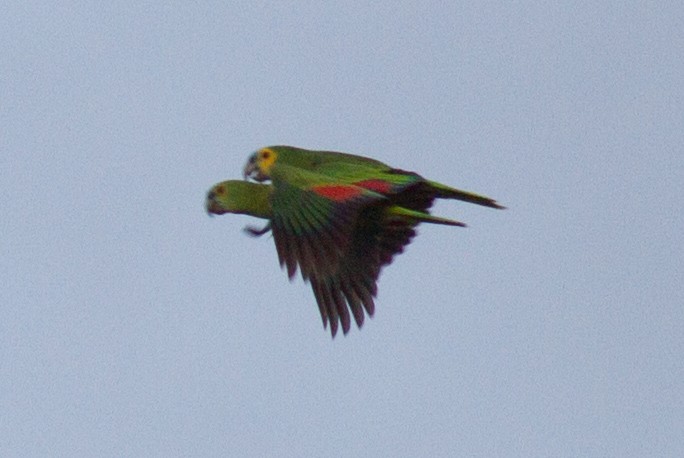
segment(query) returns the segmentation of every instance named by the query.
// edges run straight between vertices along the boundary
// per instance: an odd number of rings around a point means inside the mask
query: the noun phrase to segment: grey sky
[[[684,220],[681,209],[684,196],[684,7],[657,2],[514,2],[427,2],[294,2],[186,5],[133,4],[10,2],[0,8],[0,382],[0,456],[684,456]],[[291,284],[280,269],[271,237],[251,239],[240,230],[252,220],[244,216],[206,217],[203,195],[214,182],[238,177],[249,153],[271,143],[364,154],[454,186],[489,195],[510,208],[505,213],[454,202],[438,202],[434,213],[468,222],[469,229],[420,226],[420,236],[381,275],[375,318],[333,341],[322,327],[311,289],[299,279]]]

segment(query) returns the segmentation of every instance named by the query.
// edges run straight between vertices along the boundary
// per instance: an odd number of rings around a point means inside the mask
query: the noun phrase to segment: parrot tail
[[[430,181],[429,184],[434,192],[436,198],[454,199],[479,205],[497,209],[505,209],[506,207],[500,205],[493,199],[473,193],[450,187],[436,182]]]

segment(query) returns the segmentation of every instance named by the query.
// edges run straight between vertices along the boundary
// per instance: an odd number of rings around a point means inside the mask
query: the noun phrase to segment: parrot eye
[[[221,195],[223,195],[225,193],[225,189],[224,186],[218,186],[216,189],[216,194]]]
[[[263,159],[269,159],[270,155],[270,152],[268,151],[262,151],[261,155]]]

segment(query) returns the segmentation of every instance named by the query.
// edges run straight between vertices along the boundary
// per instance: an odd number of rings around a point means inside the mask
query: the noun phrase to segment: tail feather
[[[393,215],[411,218],[419,222],[445,225],[463,227],[467,225],[461,222],[445,218],[439,217],[426,213],[409,209],[395,205],[389,208],[389,210]]]
[[[494,199],[474,193],[453,188],[447,186],[436,182],[430,181],[429,183],[437,198],[455,199],[479,205],[497,209],[505,209],[506,207],[499,205]]]

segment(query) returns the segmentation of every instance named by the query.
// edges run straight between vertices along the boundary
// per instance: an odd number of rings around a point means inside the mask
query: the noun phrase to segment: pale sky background
[[[11,456],[506,456],[684,457],[684,5],[672,2],[311,2],[215,2],[192,6],[185,2],[3,2],[0,18],[0,456]],[[209,218],[203,209],[205,193],[214,182],[239,176],[250,152],[271,143],[364,154],[451,185],[489,195],[510,208],[502,212],[451,201],[437,203],[435,213],[468,222],[468,229],[428,226],[380,277],[376,316],[363,327],[333,340],[323,328],[311,290],[299,278],[291,284],[279,267],[271,236],[253,240],[241,231],[253,218],[231,215]]]

